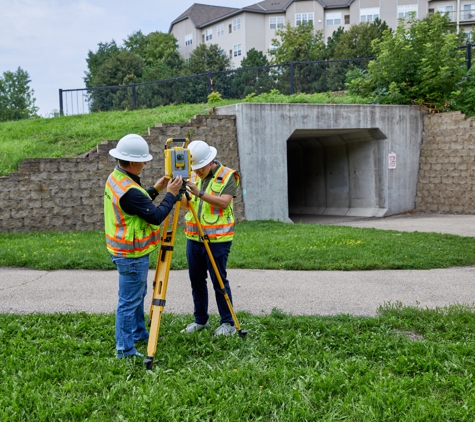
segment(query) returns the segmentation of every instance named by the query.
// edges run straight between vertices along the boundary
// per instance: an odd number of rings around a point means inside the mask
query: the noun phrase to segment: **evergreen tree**
[[[29,87],[30,81],[28,72],[18,67],[17,72],[5,71],[0,79],[0,121],[17,120],[33,117],[37,117],[37,113],[38,109],[35,105],[34,91]]]

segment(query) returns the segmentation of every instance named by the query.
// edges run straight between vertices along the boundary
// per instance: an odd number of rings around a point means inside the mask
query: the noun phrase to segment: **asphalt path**
[[[294,315],[326,315],[349,314],[357,316],[375,316],[380,306],[391,303],[428,308],[443,307],[452,304],[475,304],[475,266],[443,269],[425,270],[342,271],[227,270],[231,285],[235,311],[246,311],[258,315],[269,314],[274,307]],[[43,271],[1,267],[0,272],[0,313],[63,313],[68,312],[113,313],[117,302],[117,272],[73,270]],[[292,216],[293,220],[323,224],[344,225],[389,230],[449,233],[464,236],[475,237],[475,215],[431,215],[407,214],[384,218],[359,218],[300,216]],[[186,270],[170,272],[167,292],[166,313],[192,314],[193,309],[190,286]],[[213,293],[210,289],[210,312],[217,314]],[[154,275],[154,271],[149,271],[150,288]],[[150,304],[151,296],[149,291],[145,306]]]

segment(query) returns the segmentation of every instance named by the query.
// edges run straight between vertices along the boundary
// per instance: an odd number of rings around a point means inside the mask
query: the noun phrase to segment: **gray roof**
[[[303,0],[264,0],[241,9],[237,8],[207,5],[195,3],[172,22],[170,26],[169,32],[171,32],[172,26],[177,23],[188,18],[190,19],[196,28],[204,27],[215,22],[243,12],[259,13],[268,14],[283,12],[294,2]],[[326,9],[348,7],[355,0],[316,0]]]
[[[240,11],[240,9],[236,8],[216,6],[205,5],[203,4],[195,3],[171,23],[171,26],[187,18],[189,18],[197,28],[203,26],[216,20],[221,19]]]

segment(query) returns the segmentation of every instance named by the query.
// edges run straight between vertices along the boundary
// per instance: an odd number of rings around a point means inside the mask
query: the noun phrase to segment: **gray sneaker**
[[[188,325],[187,326],[185,329],[181,330],[181,333],[191,333],[205,329],[210,327],[209,321],[207,321],[206,324],[199,324],[195,322],[194,322]]]
[[[229,323],[224,323],[218,327],[215,331],[215,335],[234,335],[236,332],[236,328]]]

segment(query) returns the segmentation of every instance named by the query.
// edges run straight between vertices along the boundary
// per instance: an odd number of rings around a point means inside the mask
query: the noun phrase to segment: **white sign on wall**
[[[389,159],[388,166],[389,169],[395,169],[396,167],[396,154],[394,153],[390,153],[388,156]]]

